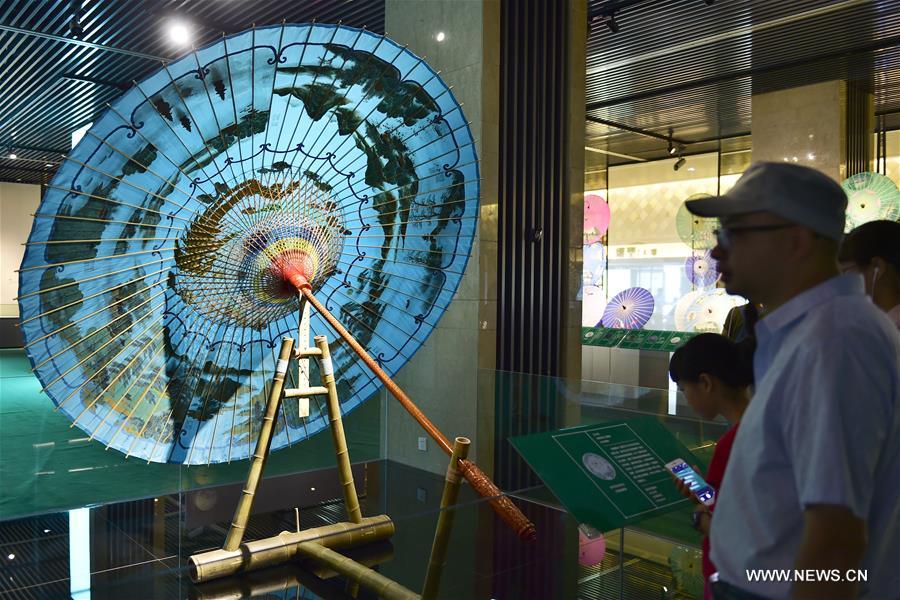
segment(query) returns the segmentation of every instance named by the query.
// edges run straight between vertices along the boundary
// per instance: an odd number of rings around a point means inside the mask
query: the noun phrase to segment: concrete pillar
[[[785,161],[817,168],[839,182],[854,172],[866,169],[871,161],[874,125],[874,106],[871,93],[863,92],[846,81],[834,80],[790,89],[754,94],[752,98],[753,161]],[[848,164],[855,165],[848,170]]]
[[[425,344],[397,376],[397,381],[450,439],[461,435],[472,438],[470,456],[488,472],[491,463],[490,442],[482,445],[482,439],[493,435],[493,397],[479,406],[479,369],[493,370],[496,343],[497,183],[499,111],[500,0],[387,0],[385,4],[385,34],[426,59],[453,91],[471,125],[480,160],[481,186],[481,212],[478,231],[467,270],[453,302]],[[448,458],[428,439],[426,452],[418,450],[418,437],[426,435],[392,398],[386,398],[386,457],[437,473],[445,473]]]

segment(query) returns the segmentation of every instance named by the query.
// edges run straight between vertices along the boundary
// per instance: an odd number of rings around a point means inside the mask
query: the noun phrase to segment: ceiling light
[[[45,529],[42,531],[46,534],[50,533],[52,531],[49,529]]]
[[[181,46],[186,45],[190,42],[190,32],[187,26],[181,22],[174,22],[169,27],[168,33],[171,40],[176,44]]]
[[[689,172],[695,172],[695,168],[694,167],[690,167],[686,170]]]
[[[47,163],[46,165],[45,163],[45,167],[50,168],[52,168],[54,165],[50,163]]]
[[[14,160],[18,158],[18,156],[14,153],[10,153],[8,156],[8,158]]]
[[[679,157],[677,161],[675,163],[673,167],[674,171],[678,171],[685,164],[686,160],[684,157]]]
[[[7,558],[10,560],[16,559],[15,558],[15,554],[10,553]]]
[[[445,40],[446,36],[444,32],[441,31],[436,34],[435,38],[437,42],[442,42]]]

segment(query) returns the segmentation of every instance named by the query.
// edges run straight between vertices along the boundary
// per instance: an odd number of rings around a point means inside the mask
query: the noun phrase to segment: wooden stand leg
[[[275,422],[280,405],[286,370],[292,353],[294,339],[286,337],[282,339],[279,357],[266,406],[266,411],[252,459],[250,470],[224,544],[224,550],[233,551],[239,547],[250,515],[254,498],[263,470],[266,458],[268,454]]]
[[[441,501],[441,510],[436,528],[430,559],[422,594],[423,600],[429,600],[437,597],[442,571],[446,561],[446,554],[455,513],[452,507],[456,504],[461,481],[461,475],[458,469],[459,461],[466,459],[470,443],[469,439],[462,437],[456,437],[445,479],[445,484]]]
[[[359,523],[362,518],[360,507],[353,478],[342,420],[340,406],[327,338],[323,336],[316,336],[314,340],[317,347],[321,352],[321,363],[322,379],[328,391],[327,398],[327,403],[330,425],[338,466],[340,480],[343,490],[348,519],[354,523]]]

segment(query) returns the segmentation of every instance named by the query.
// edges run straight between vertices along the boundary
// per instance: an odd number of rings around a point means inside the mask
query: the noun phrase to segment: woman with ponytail
[[[749,402],[753,380],[752,357],[754,344],[752,338],[738,344],[719,334],[705,333],[693,338],[675,351],[669,365],[670,376],[695,412],[704,419],[711,420],[721,415],[729,422],[730,427],[717,443],[705,479],[710,486],[717,490],[721,487],[733,441],[741,418]],[[714,506],[703,505],[683,482],[675,479],[676,485],[684,496],[693,499],[696,504],[692,520],[694,527],[703,534],[703,573],[706,580],[704,598],[712,599],[708,579],[716,570],[709,558],[709,534]]]

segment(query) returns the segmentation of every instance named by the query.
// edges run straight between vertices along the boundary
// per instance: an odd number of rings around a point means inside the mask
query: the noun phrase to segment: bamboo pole
[[[452,455],[446,472],[445,481],[441,502],[441,510],[436,528],[428,567],[422,593],[423,600],[430,600],[437,597],[441,576],[446,560],[447,549],[455,515],[453,507],[457,501],[461,481],[458,466],[459,461],[466,459],[471,441],[464,437],[457,437],[454,443]]]
[[[276,536],[242,543],[234,550],[217,549],[191,556],[188,563],[190,579],[195,583],[226,577],[241,572],[253,571],[288,562],[297,556],[299,546],[305,542],[312,542],[336,549],[352,548],[388,539],[394,534],[395,528],[391,519],[386,515],[364,518],[360,524],[345,522],[294,532],[285,531]]]
[[[420,600],[419,595],[379,573],[333,550],[315,542],[305,542],[297,545],[297,550],[300,555],[306,556],[318,563],[325,565],[352,580],[358,581],[361,586],[374,592],[381,598],[388,600]]]
[[[269,450],[274,426],[281,401],[281,395],[288,363],[292,353],[294,340],[285,336],[282,340],[278,361],[267,401],[266,412],[258,437],[247,479],[244,487],[223,547],[225,551],[236,551],[241,543],[251,511],[253,502]]]
[[[283,275],[312,305],[379,379],[404,408],[425,430],[446,454],[453,454],[448,440],[403,391],[384,371],[356,340],[312,293],[311,286],[306,278],[298,268],[288,263],[277,265],[282,269]],[[523,539],[535,539],[536,533],[534,525],[525,516],[473,462],[466,460],[459,460],[459,470],[477,493],[486,498],[494,511]]]
[[[337,460],[340,481],[343,491],[348,518],[351,522],[360,523],[362,516],[353,477],[342,419],[340,406],[328,342],[325,336],[320,335],[314,338],[315,345],[321,351],[320,364],[320,369],[323,381],[327,390],[327,406],[331,432]]]

